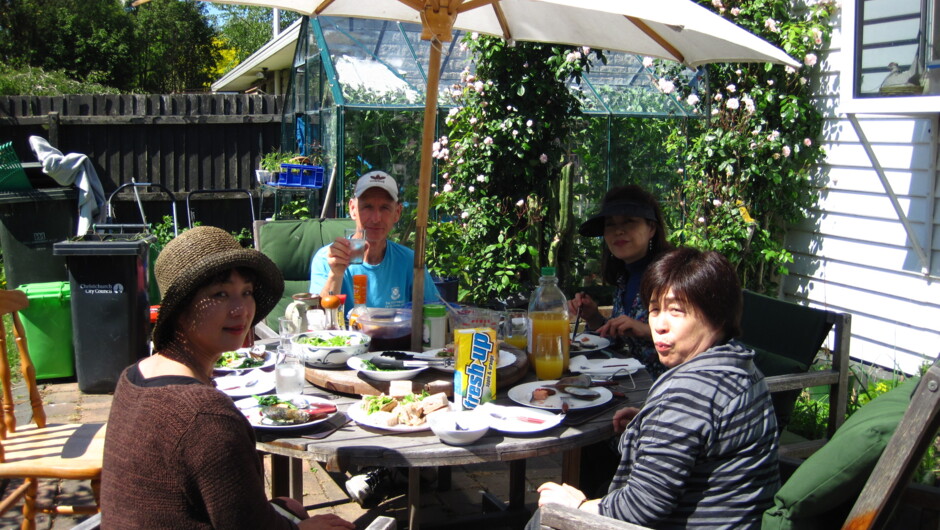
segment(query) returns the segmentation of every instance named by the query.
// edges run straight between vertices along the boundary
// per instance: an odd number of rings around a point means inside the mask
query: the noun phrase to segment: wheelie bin
[[[112,392],[123,369],[149,354],[148,340],[149,322],[149,247],[156,241],[155,237],[146,233],[130,234],[92,234],[75,241],[64,241],[54,245],[54,254],[65,257],[69,274],[76,375],[81,392],[99,394]]]
[[[24,284],[19,286],[19,290],[25,292],[29,301],[29,306],[20,312],[31,360],[35,366],[36,379],[46,379],[71,377],[75,376],[72,319],[70,308],[70,286],[68,281],[51,282]]]

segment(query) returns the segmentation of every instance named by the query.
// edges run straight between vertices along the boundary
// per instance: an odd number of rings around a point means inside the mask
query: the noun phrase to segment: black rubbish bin
[[[77,192],[71,188],[49,188],[11,192],[0,192],[0,244],[2,248],[8,288],[12,289],[24,284],[43,283],[68,280],[65,258],[53,255],[53,244],[62,241],[75,234],[77,219]]]
[[[137,234],[116,236],[88,236],[78,241],[64,241],[54,245],[54,254],[65,257],[69,274],[76,372],[79,388],[82,392],[97,394],[113,392],[121,372],[127,367],[148,354],[149,309],[148,254],[150,245],[156,240],[153,236]]]

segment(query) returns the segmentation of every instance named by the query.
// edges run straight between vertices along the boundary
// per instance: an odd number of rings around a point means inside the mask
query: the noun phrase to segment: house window
[[[844,49],[848,60],[842,75],[842,104],[844,112],[884,112],[888,113],[933,112],[940,110],[940,24],[934,24],[936,10],[940,0],[850,0],[844,3],[843,33],[847,40]]]

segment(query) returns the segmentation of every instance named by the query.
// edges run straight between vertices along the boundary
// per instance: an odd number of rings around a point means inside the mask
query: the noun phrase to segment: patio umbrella
[[[708,10],[688,0],[300,0],[204,0],[222,3],[264,6],[289,10],[312,16],[318,15],[389,20],[422,24],[422,39],[431,41],[420,166],[415,234],[412,347],[417,350],[421,346],[427,220],[430,198],[431,154],[434,138],[441,59],[441,43],[451,41],[454,29],[498,36],[508,40],[556,43],[619,51],[677,61],[692,67],[711,62],[772,62],[799,67],[799,63],[774,46]]]

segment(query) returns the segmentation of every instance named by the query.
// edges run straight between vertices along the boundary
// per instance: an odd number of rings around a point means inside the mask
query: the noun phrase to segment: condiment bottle
[[[536,339],[539,335],[560,336],[563,349],[563,366],[566,371],[569,363],[570,336],[568,306],[566,298],[559,287],[554,267],[542,267],[542,275],[539,280],[539,287],[533,292],[528,309],[528,346],[530,366],[534,366],[533,360],[535,353]]]
[[[424,349],[438,349],[443,348],[446,342],[446,336],[447,318],[446,309],[443,305],[433,304],[424,306],[424,318],[422,344]]]
[[[348,325],[350,330],[357,330],[360,328],[358,324],[358,317],[364,313],[366,309],[368,278],[365,274],[358,274],[353,276],[353,296],[354,306],[349,312],[347,316]]]

